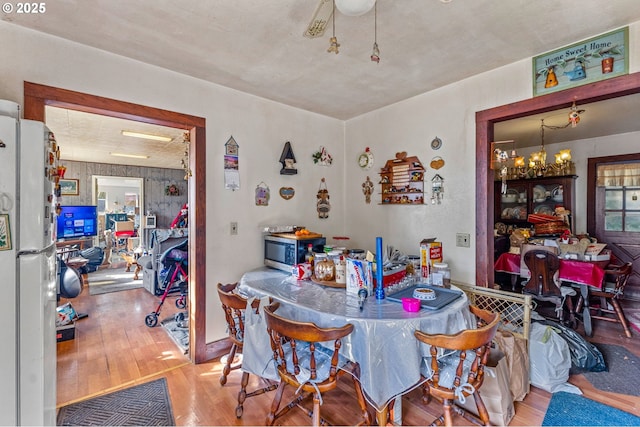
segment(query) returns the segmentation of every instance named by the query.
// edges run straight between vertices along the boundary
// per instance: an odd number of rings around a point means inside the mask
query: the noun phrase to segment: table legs
[[[583,305],[583,322],[584,326],[585,334],[590,337],[592,336],[592,326],[590,310],[589,305],[589,286],[584,284],[580,284],[580,289]]]
[[[386,426],[389,422],[389,413],[388,408],[386,405],[384,408],[378,411],[376,411],[376,415],[377,425],[380,426]]]

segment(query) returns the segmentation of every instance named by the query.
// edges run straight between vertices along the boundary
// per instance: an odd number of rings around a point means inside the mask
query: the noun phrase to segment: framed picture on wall
[[[60,179],[59,183],[61,192],[60,191],[61,196],[79,195],[79,179]]]
[[[12,248],[11,236],[10,232],[9,215],[7,214],[0,214],[0,251],[7,250],[11,250]]]

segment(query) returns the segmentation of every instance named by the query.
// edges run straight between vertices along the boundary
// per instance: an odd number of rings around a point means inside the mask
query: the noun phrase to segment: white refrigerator
[[[19,105],[10,101],[0,100],[0,287],[2,294],[0,301],[0,379],[3,392],[0,401],[0,425],[56,425],[56,333],[57,273],[55,242],[55,208],[57,201],[55,195],[59,151],[52,134],[43,123],[19,119]]]

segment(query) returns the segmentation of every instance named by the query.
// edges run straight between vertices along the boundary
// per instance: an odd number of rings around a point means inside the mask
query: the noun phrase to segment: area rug
[[[572,393],[562,392],[557,392],[553,394],[543,421],[541,426],[640,426],[640,418],[634,415]]]
[[[603,372],[587,372],[583,374],[595,388],[604,391],[636,396],[640,396],[640,388],[635,381],[630,381],[631,378],[635,379],[640,378],[640,359],[625,348],[621,346],[609,344],[596,344],[595,345],[601,352],[608,370]]]
[[[107,394],[62,407],[58,412],[57,421],[57,426],[173,426],[175,423],[165,377],[160,379]]]
[[[634,329],[638,333],[640,333],[640,308],[633,308],[625,307],[624,312],[625,316],[629,323],[630,327]]]
[[[132,267],[131,272],[126,272],[124,267],[117,269],[102,269],[88,274],[89,290],[89,295],[96,295],[114,292],[130,290],[143,287],[142,275],[140,272],[138,281],[133,279],[134,272],[133,271],[135,267]]]
[[[167,332],[174,342],[182,349],[185,354],[188,352],[189,344],[189,335],[188,320],[177,320],[175,316],[171,316],[159,322],[162,326]]]

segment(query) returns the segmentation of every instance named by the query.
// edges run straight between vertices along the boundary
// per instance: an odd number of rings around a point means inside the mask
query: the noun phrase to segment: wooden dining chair
[[[245,325],[244,321],[247,304],[247,299],[233,291],[237,288],[237,283],[227,284],[217,283],[218,294],[224,311],[227,324],[228,336],[232,343],[232,345],[227,357],[219,383],[223,386],[227,383],[227,377],[232,370],[240,369],[243,365],[240,363],[233,364],[237,352],[242,352],[243,346]],[[241,387],[237,397],[238,405],[236,408],[236,417],[241,418],[243,411],[243,405],[246,398],[256,396],[275,389],[278,385],[266,379],[260,379],[268,384],[266,386],[247,393],[247,387],[249,379],[249,372],[243,371],[241,381]],[[251,305],[256,311],[259,307],[259,300],[255,300]]]
[[[424,403],[429,404],[432,396],[442,402],[444,413],[433,421],[432,425],[452,425],[454,412],[468,421],[481,425],[490,425],[489,415],[479,391],[483,383],[484,377],[484,368],[488,359],[491,343],[499,325],[500,315],[471,305],[469,309],[478,321],[478,329],[468,329],[452,335],[434,334],[428,334],[416,329],[414,333],[415,337],[428,348],[428,356],[423,357],[423,361],[421,368],[421,376],[424,381],[422,385]],[[477,417],[456,403],[463,400],[472,395],[479,413]]]
[[[550,302],[555,305],[555,318],[561,322],[565,321],[564,310],[565,304],[569,313],[569,323],[572,328],[576,326],[575,312],[573,304],[572,296],[576,295],[576,290],[569,286],[561,286],[558,278],[558,274],[560,266],[560,260],[557,255],[547,250],[530,250],[523,255],[523,261],[531,272],[530,279],[524,284],[523,293],[531,295],[533,299],[541,301]]]
[[[342,343],[342,339],[350,334],[354,328],[352,324],[347,324],[341,327],[322,328],[313,323],[290,320],[275,313],[278,307],[277,302],[263,309],[271,342],[271,347],[281,381],[280,382],[272,403],[270,412],[266,419],[266,425],[273,425],[276,420],[287,413],[296,405],[310,415],[314,426],[324,425],[328,422],[320,416],[320,406],[323,394],[336,388],[340,377],[344,374],[351,374],[357,401],[360,407],[362,421],[356,425],[370,425],[371,421],[359,380],[360,374],[360,367],[358,363],[347,359],[339,353]],[[281,407],[281,402],[286,385],[292,386],[296,391],[292,401]],[[301,404],[310,396],[314,402],[311,412]],[[332,342],[332,348],[326,347],[319,343]]]
[[[605,268],[605,272],[602,289],[591,288],[589,291],[591,318],[622,324],[626,337],[631,338],[631,331],[621,306],[618,300],[622,297],[627,282],[633,271],[632,262],[618,264],[610,264]],[[581,312],[584,302],[583,296],[580,295],[577,305],[577,311]]]

